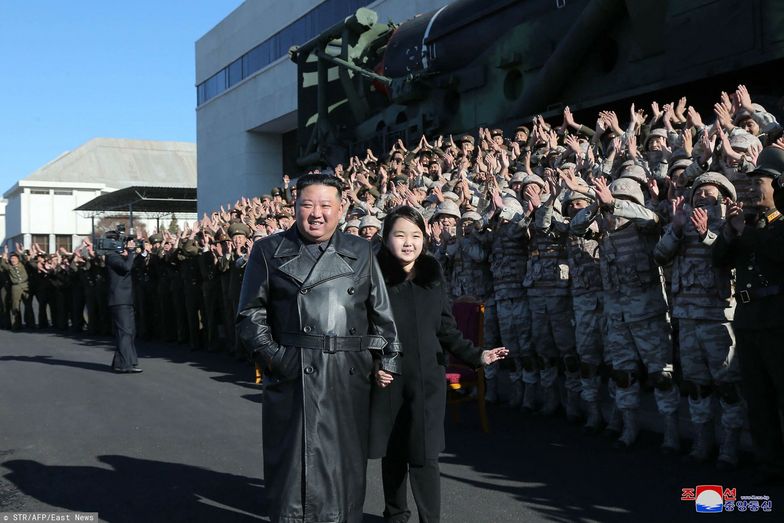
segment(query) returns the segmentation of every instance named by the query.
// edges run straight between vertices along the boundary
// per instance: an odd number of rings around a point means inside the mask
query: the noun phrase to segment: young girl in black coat
[[[439,263],[426,252],[426,226],[421,214],[410,206],[401,206],[387,215],[384,222],[381,248],[378,257],[387,286],[403,355],[403,373],[396,377],[381,370],[375,372],[378,386],[374,389],[370,457],[382,457],[382,475],[385,499],[384,517],[389,521],[407,521],[410,516],[406,501],[406,480],[409,474],[415,501],[422,522],[438,521],[440,517],[440,477],[437,455],[444,449],[444,422],[446,398],[445,351],[452,353],[465,362],[479,367],[504,358],[508,352],[504,347],[483,351],[464,338],[456,326]]]

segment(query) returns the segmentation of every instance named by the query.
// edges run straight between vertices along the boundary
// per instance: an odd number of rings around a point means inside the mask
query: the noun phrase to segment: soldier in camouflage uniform
[[[496,307],[501,342],[510,352],[509,357],[514,362],[515,370],[510,376],[512,388],[510,406],[519,407],[522,401],[523,391],[523,374],[531,381],[537,378],[538,364],[530,342],[531,332],[531,317],[525,290],[523,283],[526,272],[529,218],[524,215],[521,203],[515,197],[507,196],[502,199],[503,204],[492,224],[492,240],[490,252],[490,268],[493,279],[493,294]]]
[[[640,389],[637,373],[638,360],[642,360],[655,387],[655,397],[659,413],[665,418],[665,432],[662,448],[665,452],[678,450],[677,412],[680,396],[672,377],[670,328],[661,274],[653,258],[653,250],[659,238],[660,222],[658,215],[644,207],[644,197],[639,184],[632,179],[620,178],[608,187],[603,178],[599,178],[590,193],[595,194],[599,204],[595,203],[579,212],[572,221],[571,230],[577,236],[584,236],[592,223],[598,220],[600,239],[600,265],[605,295],[605,307],[608,329],[606,349],[613,365],[613,378],[617,387],[615,395],[616,404],[623,417],[623,431],[617,442],[618,447],[629,447],[635,442],[639,431],[637,415],[639,407]],[[571,190],[582,190],[578,185],[572,185]]]
[[[562,203],[566,208],[566,217],[553,212],[553,206],[544,206],[544,213],[537,213],[537,229],[549,234],[567,238],[566,250],[569,269],[571,298],[574,321],[574,329],[576,349],[579,358],[580,392],[586,418],[585,429],[594,432],[601,430],[603,422],[599,401],[599,392],[601,381],[599,374],[599,367],[604,361],[604,348],[606,336],[606,323],[604,315],[603,294],[599,261],[598,225],[594,221],[583,237],[570,234],[569,222],[581,210],[587,207],[593,200],[590,196],[576,191],[566,190],[563,195]],[[575,182],[587,189],[587,185],[582,179],[576,178]]]
[[[735,188],[727,178],[715,171],[698,176],[692,187],[691,205],[686,204],[682,196],[672,203],[672,221],[665,234],[659,241],[655,250],[656,262],[662,265],[672,262],[672,317],[679,319],[680,356],[684,385],[689,391],[689,410],[696,432],[690,459],[699,462],[707,461],[713,454],[715,442],[711,397],[718,392],[722,412],[721,423],[725,433],[720,461],[733,467],[737,462],[737,443],[744,420],[744,409],[738,392],[740,373],[735,353],[735,338],[731,323],[734,315],[733,276],[729,268],[714,268],[711,259],[711,247],[724,224],[722,201],[724,197],[736,198]]]
[[[554,196],[547,193],[547,185],[541,177],[529,174],[521,181],[525,204],[529,204],[535,211],[535,229],[529,245],[528,264],[524,282],[531,314],[531,341],[539,361],[539,379],[544,401],[541,413],[545,415],[554,415],[560,404],[560,393],[557,381],[559,362],[563,361],[566,377],[567,401],[566,407],[567,417],[571,422],[580,418],[579,400],[580,394],[579,360],[576,349],[569,284],[569,268],[567,256],[567,235],[560,234],[552,228],[553,215],[557,213],[560,219],[560,204]],[[523,407],[526,411],[534,410],[535,384],[525,380]]]
[[[447,248],[447,255],[452,265],[452,277],[450,288],[450,295],[458,297],[467,297],[483,303],[484,309],[483,346],[488,347],[500,346],[500,337],[495,303],[493,297],[492,276],[488,262],[488,254],[484,244],[486,234],[481,231],[483,221],[481,215],[472,211],[463,214],[458,225],[456,241]],[[485,400],[494,404],[497,400],[497,363],[485,366],[486,388]]]

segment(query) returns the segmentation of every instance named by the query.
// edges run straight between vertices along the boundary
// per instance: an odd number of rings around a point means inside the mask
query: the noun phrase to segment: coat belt
[[[744,304],[764,298],[781,294],[784,294],[784,285],[772,285],[767,287],[750,290],[742,290],[736,293],[736,297]]]
[[[348,351],[357,352],[362,351],[370,347],[366,337],[360,336],[344,336],[314,335],[298,333],[281,333],[279,343],[282,345],[317,350],[321,350],[326,353],[334,353],[340,351]]]

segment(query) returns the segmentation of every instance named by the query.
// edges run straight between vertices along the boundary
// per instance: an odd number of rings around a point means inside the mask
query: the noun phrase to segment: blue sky
[[[0,5],[0,195],[16,182],[63,152],[73,149],[94,137],[106,137],[185,141],[195,141],[194,43],[243,1],[241,0],[137,0],[130,2],[87,0],[1,0]]]

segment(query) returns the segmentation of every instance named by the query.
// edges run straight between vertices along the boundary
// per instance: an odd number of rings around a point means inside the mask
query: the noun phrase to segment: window
[[[49,190],[43,189],[31,189],[30,192],[30,194],[39,195],[48,195],[50,194]]]
[[[31,237],[32,246],[36,244],[45,252],[50,252],[49,243],[49,234],[33,234]]]
[[[56,235],[55,241],[56,243],[56,249],[54,250],[58,250],[63,247],[66,251],[71,252],[72,246],[72,235]]]
[[[197,106],[202,104],[288,53],[290,46],[301,45],[316,36],[323,30],[332,26],[359,8],[370,4],[373,0],[326,0],[313,9],[284,28],[197,86]]]
[[[54,195],[67,195],[69,196],[73,194],[73,191],[71,190],[54,190]]]

